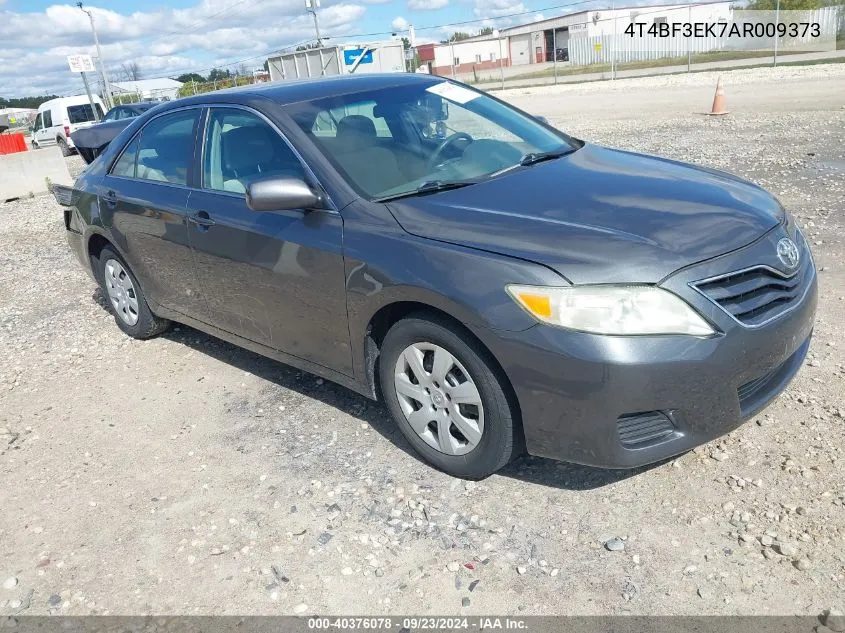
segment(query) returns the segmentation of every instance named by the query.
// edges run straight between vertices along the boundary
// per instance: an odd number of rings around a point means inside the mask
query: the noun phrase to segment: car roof
[[[411,73],[384,73],[378,74],[342,75],[322,78],[290,80],[257,84],[196,95],[168,102],[177,107],[184,105],[223,102],[235,103],[259,98],[268,99],[282,105],[290,104],[353,93],[407,85],[417,85],[424,86],[444,81],[444,77]]]
[[[73,95],[75,96],[64,97],[60,97],[43,102],[38,108],[39,111],[43,109],[51,109],[54,107],[64,105],[70,105],[89,104],[89,97],[86,95]],[[94,99],[95,103],[101,103],[100,97],[97,95],[92,95]]]

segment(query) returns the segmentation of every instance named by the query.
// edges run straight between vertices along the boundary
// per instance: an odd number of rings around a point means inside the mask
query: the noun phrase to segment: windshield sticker
[[[449,82],[442,82],[429,87],[427,91],[440,96],[448,100],[458,104],[464,104],[479,97],[479,93],[473,91]]]

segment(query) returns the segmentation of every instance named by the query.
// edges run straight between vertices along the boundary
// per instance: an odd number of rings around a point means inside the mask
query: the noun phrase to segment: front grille
[[[674,433],[675,427],[669,418],[664,414],[658,411],[640,413],[621,416],[617,421],[617,428],[621,443],[627,448],[641,448],[648,445],[655,444]]]
[[[803,296],[807,274],[810,269],[809,258],[805,253],[800,269],[790,276],[785,276],[770,268],[761,266],[696,283],[697,288],[742,323],[751,326],[760,325],[786,311]]]

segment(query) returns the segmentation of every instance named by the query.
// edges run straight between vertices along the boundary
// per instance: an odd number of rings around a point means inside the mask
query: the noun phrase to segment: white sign
[[[473,91],[455,84],[447,82],[442,82],[429,87],[427,91],[440,96],[450,101],[460,104],[464,104],[474,99],[478,98],[479,94]]]
[[[90,55],[71,55],[66,58],[71,72],[79,73],[86,72],[95,72],[95,68],[92,59]]]
[[[569,25],[568,29],[570,36],[575,35],[587,35],[587,23],[581,23],[579,24],[575,24]]]

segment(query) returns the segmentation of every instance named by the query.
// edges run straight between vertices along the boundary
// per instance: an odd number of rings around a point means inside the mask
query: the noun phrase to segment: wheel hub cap
[[[407,347],[397,361],[394,371],[396,395],[407,421],[420,438],[433,448],[443,453],[451,455],[463,455],[473,450],[481,440],[484,432],[484,411],[479,390],[467,369],[446,349],[432,343],[420,342]]]
[[[132,281],[122,264],[114,259],[109,259],[104,266],[104,281],[107,294],[117,316],[126,324],[132,326],[136,324],[139,318],[138,309],[138,298]]]

